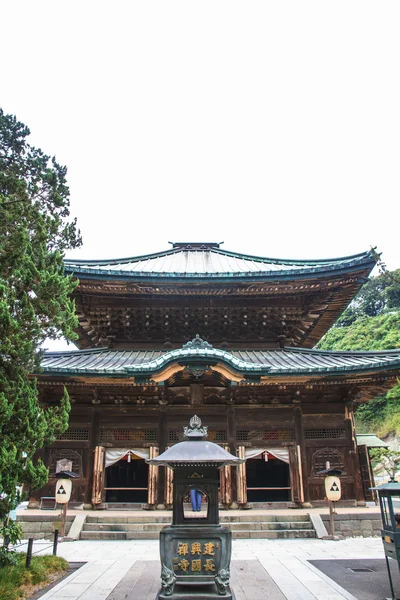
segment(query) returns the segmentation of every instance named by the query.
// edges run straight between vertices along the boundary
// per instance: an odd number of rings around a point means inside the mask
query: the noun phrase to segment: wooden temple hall
[[[66,260],[66,272],[80,280],[74,293],[79,320],[77,350],[45,354],[37,377],[42,404],[57,404],[66,385],[72,404],[69,429],[51,446],[42,451],[43,459],[53,473],[58,459],[70,459],[79,478],[73,481],[73,502],[104,508],[123,505],[151,508],[172,505],[172,471],[147,465],[146,461],[182,439],[183,427],[195,413],[209,429],[209,439],[248,461],[241,467],[225,467],[220,476],[220,502],[227,507],[277,503],[292,507],[324,502],[324,477],[319,474],[327,463],[344,471],[342,478],[343,500],[356,505],[370,499],[372,479],[367,444],[356,440],[353,415],[355,407],[394,385],[400,373],[400,351],[362,352],[328,352],[313,349],[354,297],[375,265],[373,252],[329,260],[283,260],[250,256],[228,251],[216,243],[174,243],[167,251],[125,259],[99,260]],[[30,506],[35,506],[43,496],[54,496],[54,480],[31,496]]]

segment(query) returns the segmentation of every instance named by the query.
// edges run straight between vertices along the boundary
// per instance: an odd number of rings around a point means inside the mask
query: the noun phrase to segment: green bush
[[[62,558],[50,555],[42,556],[33,556],[30,569],[25,569],[26,554],[21,553],[14,554],[16,561],[15,565],[4,566],[0,567],[0,596],[1,600],[19,600],[26,597],[24,587],[28,586],[48,583],[50,574],[61,572],[65,572],[68,568],[68,564],[66,560]]]

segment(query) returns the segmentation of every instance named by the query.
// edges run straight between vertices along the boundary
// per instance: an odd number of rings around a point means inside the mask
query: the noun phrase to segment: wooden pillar
[[[159,467],[154,465],[149,465],[148,476],[148,504],[149,508],[156,508],[158,500],[157,494],[158,490],[157,481],[158,483],[158,477]],[[157,457],[159,455],[159,451],[158,447],[152,446],[150,449],[150,460]]]
[[[86,466],[86,482],[84,496],[84,509],[90,509],[91,507],[93,484],[94,462],[94,454],[96,446],[100,444],[100,432],[99,425],[100,419],[98,411],[96,407],[93,406],[91,416],[90,439]]]
[[[304,492],[302,472],[302,457],[300,445],[289,446],[289,459],[290,477],[290,481],[292,496],[292,502],[299,504],[304,504]]]
[[[345,407],[345,412],[346,436],[350,443],[350,448],[349,455],[352,463],[354,480],[354,485],[355,497],[358,506],[364,506],[366,505],[362,479],[355,432],[353,402],[351,401],[347,401]]]
[[[162,407],[159,414],[158,435],[159,452],[161,453],[165,451],[167,447],[168,441],[168,420],[166,412],[164,407]],[[165,501],[165,488],[166,482],[165,473],[165,469],[161,468],[158,473],[157,496],[156,503],[162,505]]]
[[[92,498],[92,504],[94,508],[98,505],[103,503],[104,485],[105,457],[105,448],[101,446],[96,446],[94,453],[94,466],[93,475]]]
[[[246,463],[243,463],[236,466],[237,486],[237,503],[242,507],[247,504],[247,486],[246,467]],[[237,453],[239,458],[245,458],[245,446],[238,446]]]
[[[308,471],[306,461],[306,453],[304,431],[303,415],[301,406],[297,405],[294,409],[295,440],[296,448],[295,452],[296,456],[296,467],[294,463],[292,468],[296,468],[298,472],[297,474],[293,474],[293,479],[297,476],[300,480],[298,485],[299,495],[299,502],[303,503],[306,507],[310,506],[308,482]]]
[[[226,421],[227,429],[227,441],[229,446],[229,450],[231,453],[235,453],[236,443],[236,418],[235,409],[233,406],[229,406],[227,410],[227,423]]]
[[[169,509],[172,507],[173,501],[173,471],[170,467],[165,467],[165,492],[164,501],[165,507]]]
[[[221,502],[225,507],[229,508],[232,502],[232,483],[231,466],[224,466],[220,471],[220,488]],[[229,446],[225,446],[225,450],[229,452]]]

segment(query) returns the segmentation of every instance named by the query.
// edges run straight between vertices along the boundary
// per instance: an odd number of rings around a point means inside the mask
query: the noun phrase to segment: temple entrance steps
[[[220,514],[220,523],[230,528],[234,538],[274,539],[315,538],[316,534],[308,514],[290,515],[252,514],[246,510],[242,515],[236,515]],[[80,540],[121,540],[158,539],[160,530],[172,521],[170,516],[159,516],[153,513],[143,514],[132,516],[115,517],[103,515],[87,517],[80,536]]]

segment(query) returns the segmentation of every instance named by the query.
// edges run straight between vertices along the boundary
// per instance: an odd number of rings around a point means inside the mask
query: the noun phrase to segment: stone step
[[[89,524],[85,523],[83,527],[83,531],[121,531],[125,532],[134,531],[154,531],[158,532],[167,524],[159,523],[119,523],[91,523]]]
[[[151,522],[169,524],[172,520],[172,514],[167,516],[158,516],[156,512],[143,512],[134,516],[118,516],[120,517],[106,516],[104,513],[99,516],[87,516],[86,523],[147,523]],[[220,514],[220,523],[248,522],[268,522],[272,523],[277,522],[304,522],[309,520],[307,515],[254,515],[249,511],[243,511],[243,515],[232,515]]]
[[[133,516],[116,517],[103,515],[97,516],[87,516],[86,521],[87,524],[96,523],[128,524],[147,523],[151,522],[154,523],[170,524],[172,520],[172,514],[167,516],[157,516],[156,514],[148,513],[144,514],[140,514]]]
[[[305,521],[303,522],[279,522],[267,523],[263,522],[259,523],[253,522],[226,523],[225,525],[232,531],[249,530],[268,530],[272,531],[287,530],[313,530],[312,522]]]
[[[315,532],[308,529],[302,530],[290,529],[273,531],[269,530],[253,530],[233,531],[232,535],[233,539],[282,539],[315,538]],[[155,531],[129,531],[125,532],[105,531],[82,531],[80,540],[136,540],[143,539],[150,540],[159,538],[159,533]]]
[[[266,530],[309,529],[313,529],[311,522],[307,521],[297,522],[294,522],[246,522],[234,522],[225,524],[231,531],[246,530]],[[146,532],[153,531],[159,532],[165,525],[164,523],[85,523],[82,531],[114,531],[123,532],[142,531]]]
[[[303,530],[289,529],[284,530],[278,530],[274,531],[268,530],[257,530],[233,531],[232,534],[233,539],[284,539],[315,538],[316,536],[314,530],[307,529]]]
[[[258,522],[293,522],[297,521],[301,522],[308,521],[309,519],[308,515],[303,514],[283,515],[251,514],[253,513],[250,511],[245,511],[240,515],[220,514],[220,522],[252,522],[250,521]]]
[[[103,540],[103,541],[107,540],[111,541],[112,540],[127,540],[126,532],[109,531],[82,531],[80,535],[80,540]],[[151,532],[152,535],[155,532]]]

